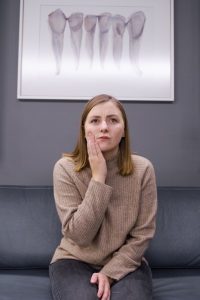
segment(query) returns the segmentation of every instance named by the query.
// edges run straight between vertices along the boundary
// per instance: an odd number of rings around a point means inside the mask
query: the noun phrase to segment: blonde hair
[[[119,172],[122,176],[126,176],[132,174],[133,170],[133,164],[131,156],[130,143],[129,132],[128,127],[128,123],[125,111],[121,103],[115,98],[109,95],[105,94],[101,94],[96,96],[87,102],[84,108],[81,119],[79,137],[76,145],[74,150],[70,153],[65,153],[64,156],[70,157],[74,160],[75,164],[75,170],[78,172],[85,168],[89,166],[88,154],[87,149],[87,142],[85,138],[85,130],[84,125],[89,112],[90,112],[93,107],[99,104],[108,102],[110,101],[114,103],[121,112],[123,118],[124,124],[124,128],[125,136],[121,140],[119,145],[119,149],[118,164]]]

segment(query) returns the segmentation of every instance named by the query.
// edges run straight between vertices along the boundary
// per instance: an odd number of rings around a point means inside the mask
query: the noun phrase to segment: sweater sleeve
[[[92,179],[90,181],[83,200],[70,172],[71,171],[65,168],[59,160],[55,165],[53,174],[54,190],[54,195],[57,211],[62,224],[62,229],[63,235],[72,240],[79,246],[86,246],[93,240],[99,229],[103,220],[105,212],[107,208],[112,192],[112,188],[108,185],[97,182]]]
[[[101,269],[101,273],[102,273],[116,280],[119,280],[129,273],[134,271],[140,266],[142,258],[148,246],[150,240],[154,236],[155,230],[155,219],[157,208],[157,191],[156,184],[155,175],[153,167],[150,162],[145,172],[141,185],[140,207],[136,223],[130,232],[125,244],[116,251],[113,255],[110,261]]]

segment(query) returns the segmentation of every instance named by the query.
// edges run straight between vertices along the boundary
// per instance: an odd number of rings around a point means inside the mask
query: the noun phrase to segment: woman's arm
[[[75,184],[76,174],[72,176],[73,168],[71,163],[67,162],[67,159],[62,159],[56,163],[53,174],[54,182],[54,195],[57,209],[62,225],[62,233],[80,246],[87,246],[95,236],[100,227],[112,193],[112,188],[106,184],[98,182],[93,179],[92,178],[89,184],[84,197],[82,197],[76,185],[83,184],[78,178]]]
[[[127,238],[126,242],[118,251],[114,253],[112,259],[102,268],[101,272],[106,275],[114,279],[119,280],[127,274],[135,270],[140,264],[143,256],[149,244],[150,239],[154,236],[155,230],[155,219],[157,208],[157,192],[155,176],[153,167],[150,162],[147,168],[142,179],[141,188],[140,207],[138,215],[137,221],[134,227]]]

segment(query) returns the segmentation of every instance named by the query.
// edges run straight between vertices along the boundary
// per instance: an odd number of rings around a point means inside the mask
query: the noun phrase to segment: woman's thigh
[[[52,292],[54,300],[97,300],[97,289],[96,285],[90,284],[90,279],[93,273],[97,271],[86,263],[70,259],[64,259],[56,262],[50,265],[49,269]],[[142,262],[141,267],[134,272],[130,273],[119,281],[114,284],[111,289],[111,300],[152,300],[152,280],[151,271],[145,262]]]
[[[49,270],[50,279],[53,297],[54,300],[97,300],[97,290],[96,285],[90,284],[90,279],[95,270],[87,264],[83,262],[78,261],[71,259],[62,259],[50,265]]]
[[[141,267],[140,267],[135,271],[129,274],[117,282],[112,286],[111,300],[151,300],[152,298],[152,274],[149,266],[144,262],[142,262]]]

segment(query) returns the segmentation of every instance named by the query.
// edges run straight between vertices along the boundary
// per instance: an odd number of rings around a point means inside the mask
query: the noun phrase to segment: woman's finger
[[[97,283],[98,279],[98,274],[97,273],[93,273],[93,274],[90,280],[91,283]]]
[[[102,153],[98,143],[97,142],[94,135],[91,135],[88,140],[87,147],[88,145],[88,153],[90,156],[94,156],[97,157],[102,155]]]
[[[91,133],[89,133],[87,137],[87,147],[89,156],[95,156],[97,155],[97,151],[96,148],[94,135]]]
[[[97,294],[98,298],[102,298],[102,297],[104,293],[104,287],[105,283],[103,279],[99,276],[98,279],[98,293]]]
[[[103,276],[99,275],[98,280],[98,292],[97,296],[102,300],[110,300],[110,285],[108,279]]]

